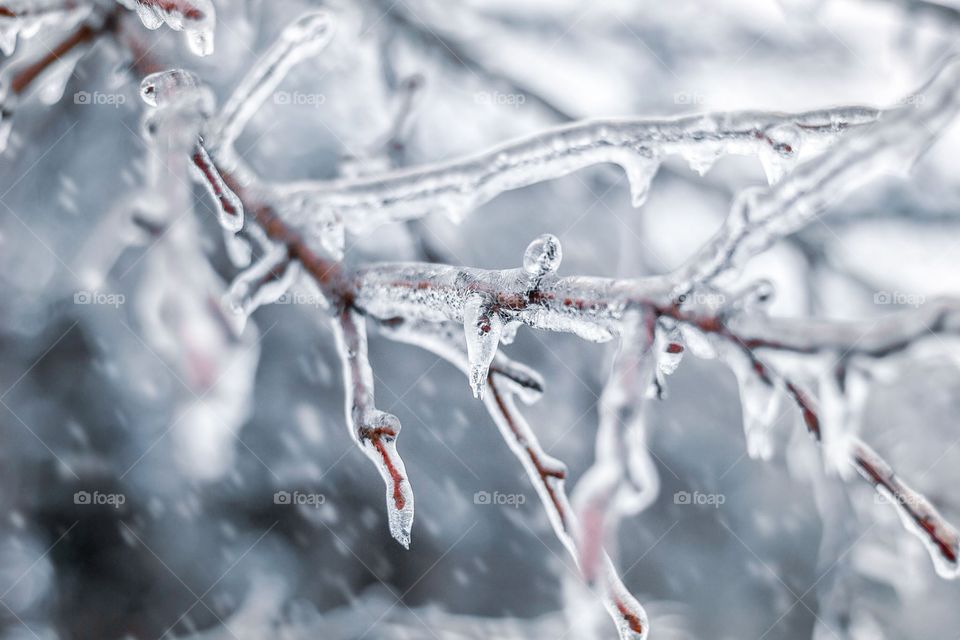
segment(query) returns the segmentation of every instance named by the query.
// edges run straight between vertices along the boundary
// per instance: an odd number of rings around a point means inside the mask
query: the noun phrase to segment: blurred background
[[[427,352],[371,337],[378,405],[405,425],[399,444],[418,503],[411,548],[406,552],[388,536],[382,481],[347,433],[339,365],[323,309],[295,296],[257,311],[241,337],[230,336],[217,309],[234,270],[202,187],[159,190],[152,177],[159,159],[141,135],[142,104],[129,48],[106,36],[44,77],[16,106],[0,179],[0,639],[31,639],[562,638],[574,618],[604,639],[616,633],[597,599],[582,587],[521,468],[459,372]],[[299,64],[242,135],[236,150],[267,181],[319,179],[449,159],[573,119],[742,109],[794,111],[844,104],[892,105],[922,84],[959,41],[960,10],[941,4],[892,0],[677,2],[557,0],[374,0],[334,2],[216,0],[215,53],[197,58],[169,28],[147,32],[132,13],[122,19],[152,60],[192,70],[214,89],[221,103],[283,27],[307,9],[329,7],[338,18],[335,42],[323,55]],[[960,586],[937,577],[923,547],[866,486],[832,477],[789,409],[778,420],[779,449],[769,463],[746,456],[736,380],[721,363],[687,358],[653,411],[648,437],[662,483],[659,500],[622,526],[615,558],[627,586],[649,610],[654,639],[956,638]],[[529,240],[549,231],[564,243],[561,275],[644,276],[675,268],[717,229],[739,189],[765,182],[757,158],[732,157],[701,177],[678,160],[665,163],[643,208],[633,210],[623,171],[606,165],[501,195],[456,225],[439,216],[349,239],[346,261],[425,260],[497,269],[518,267]],[[960,291],[955,126],[905,176],[872,183],[751,263],[743,278],[767,277],[776,284],[775,315],[870,319]],[[960,375],[936,351],[904,363],[870,395],[863,436],[948,517],[958,522]],[[523,329],[507,353],[545,375],[546,397],[524,411],[548,453],[566,462],[573,484],[592,461],[599,399],[613,348]],[[70,33],[70,22],[53,22],[1,61],[5,80]],[[723,495],[723,505],[683,504],[676,492]],[[381,141],[399,112],[407,114],[401,134],[385,151]],[[484,492],[513,497],[504,505],[483,499]]]

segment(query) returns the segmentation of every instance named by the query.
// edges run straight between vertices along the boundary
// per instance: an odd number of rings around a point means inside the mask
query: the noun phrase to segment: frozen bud
[[[182,69],[172,69],[150,74],[143,79],[140,86],[140,94],[143,101],[152,107],[162,107],[175,101],[200,89],[201,83],[195,74]]]
[[[314,43],[321,47],[326,45],[332,33],[333,22],[330,14],[325,11],[315,11],[303,15],[285,28],[281,37],[288,42],[300,44]]]
[[[543,234],[530,243],[525,252],[523,259],[523,268],[529,274],[539,278],[556,271],[562,261],[562,249],[559,239],[551,234]]]

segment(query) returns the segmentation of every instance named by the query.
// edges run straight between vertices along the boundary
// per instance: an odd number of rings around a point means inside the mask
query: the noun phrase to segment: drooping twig
[[[396,449],[396,440],[401,427],[399,420],[394,416],[375,408],[373,388],[374,381],[367,354],[367,339],[363,316],[353,309],[346,307],[338,311],[334,328],[343,368],[348,423],[351,427],[352,436],[364,453],[375,463],[387,487],[386,498],[390,529],[392,536],[405,547],[409,547],[411,530],[414,514],[413,495],[403,462]]]

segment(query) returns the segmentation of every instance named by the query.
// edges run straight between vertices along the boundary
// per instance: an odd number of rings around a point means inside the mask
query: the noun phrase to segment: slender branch
[[[414,511],[413,495],[403,462],[396,449],[396,440],[401,428],[400,422],[395,416],[376,409],[374,402],[374,380],[367,353],[367,339],[364,319],[356,310],[345,308],[338,311],[336,320],[333,324],[343,368],[344,381],[346,393],[346,413],[352,436],[359,447],[376,465],[386,485],[386,499],[391,535],[405,547],[409,547]]]
[[[360,178],[284,185],[278,190],[288,202],[308,200],[311,207],[336,211],[350,231],[361,234],[386,223],[413,219],[440,212],[455,219],[505,191],[559,177],[586,167],[607,162],[622,166],[630,182],[634,206],[640,206],[663,157],[681,153],[698,169],[704,172],[722,154],[764,154],[773,164],[794,162],[799,151],[797,140],[804,137],[827,139],[850,128],[876,121],[879,110],[863,107],[846,107],[838,109],[791,114],[750,112],[719,113],[661,120],[633,119],[611,119],[579,122],[558,127],[458,160]]]
[[[567,472],[565,466],[543,450],[533,430],[515,406],[516,396],[528,404],[539,398],[541,385],[537,374],[498,353],[488,372],[487,386],[490,392],[484,398],[484,404],[511,450],[524,467],[543,504],[555,534],[581,570],[584,553],[581,529],[564,488]],[[381,324],[381,330],[388,338],[422,347],[442,357],[469,376],[471,369],[464,342],[449,325],[398,320]],[[596,572],[600,574],[604,604],[616,623],[622,638],[640,640],[646,637],[648,627],[646,613],[622,583],[610,558],[601,548],[597,552]]]

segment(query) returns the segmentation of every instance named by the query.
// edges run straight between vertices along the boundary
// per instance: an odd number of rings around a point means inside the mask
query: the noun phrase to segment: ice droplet
[[[530,275],[538,279],[546,275],[554,272],[559,268],[562,258],[562,251],[560,240],[552,234],[543,234],[532,241],[528,246],[523,257],[523,268]]]
[[[493,311],[483,296],[473,295],[464,303],[463,316],[469,366],[469,383],[475,397],[482,398],[490,365],[496,353],[503,330],[503,320],[498,313]]]
[[[192,53],[199,56],[210,56],[214,51],[214,39],[212,29],[193,29],[186,32],[186,39],[188,46]]]
[[[761,147],[758,155],[769,185],[776,183],[797,164],[803,135],[799,128],[792,124],[783,124],[768,129],[765,133],[769,144]]]
[[[191,95],[201,90],[202,85],[196,75],[183,69],[171,69],[147,75],[141,82],[140,89],[140,96],[145,103],[152,107],[162,107],[170,104],[185,96]]]

